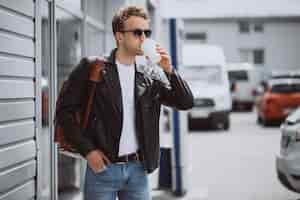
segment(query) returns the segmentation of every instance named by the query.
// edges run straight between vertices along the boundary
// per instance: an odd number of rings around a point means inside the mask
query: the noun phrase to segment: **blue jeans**
[[[141,163],[137,161],[133,161],[126,163],[119,163],[108,165],[106,169],[99,173],[95,173],[88,165],[86,170],[85,185],[85,189],[84,193],[85,197],[85,200],[116,200],[117,196],[119,200],[151,200],[147,175]]]

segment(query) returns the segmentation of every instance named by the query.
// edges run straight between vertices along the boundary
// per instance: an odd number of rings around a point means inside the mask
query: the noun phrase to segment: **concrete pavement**
[[[168,191],[153,190],[151,193],[152,195],[152,200],[208,200],[208,192],[207,188],[197,188],[197,186],[195,186],[189,188],[185,196],[181,197],[177,197],[172,194],[172,192]]]
[[[232,113],[232,126],[229,132],[219,130],[199,131],[188,134],[186,142],[187,156],[187,169],[185,177],[187,185],[187,195],[181,198],[177,198],[169,192],[159,191],[152,190],[153,200],[167,200],[171,199],[190,200],[217,200],[221,199],[242,200],[294,200],[299,199],[299,195],[288,190],[280,184],[277,178],[275,164],[275,154],[279,151],[281,134],[279,127],[262,127],[256,124],[256,115],[253,111],[252,113]]]

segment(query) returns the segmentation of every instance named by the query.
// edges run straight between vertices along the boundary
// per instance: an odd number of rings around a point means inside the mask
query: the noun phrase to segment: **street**
[[[289,191],[281,185],[277,178],[275,163],[275,156],[279,150],[280,138],[280,132],[279,127],[261,127],[256,124],[256,113],[255,112],[233,112],[231,116],[231,128],[229,132],[221,131],[197,131],[189,134],[186,144],[186,148],[188,148],[188,164],[187,168],[188,180],[188,199],[201,199],[218,200],[222,199],[239,200],[298,200],[300,195]]]

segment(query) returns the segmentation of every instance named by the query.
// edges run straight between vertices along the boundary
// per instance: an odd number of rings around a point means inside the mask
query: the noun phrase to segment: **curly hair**
[[[133,6],[129,6],[127,7],[121,8],[114,16],[112,20],[112,26],[113,34],[115,35],[116,32],[124,30],[124,26],[125,22],[129,17],[134,16],[141,17],[147,20],[149,19],[149,17],[147,13],[142,7]]]

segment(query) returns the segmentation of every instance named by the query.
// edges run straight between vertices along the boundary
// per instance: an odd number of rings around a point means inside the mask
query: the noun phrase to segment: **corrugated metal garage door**
[[[34,199],[36,196],[36,176],[37,172],[36,158],[37,152],[35,135],[36,125],[36,97],[35,82],[36,78],[35,49],[35,6],[33,0],[1,0],[0,3],[0,200],[6,200],[10,199],[19,200],[19,199],[26,200]]]

